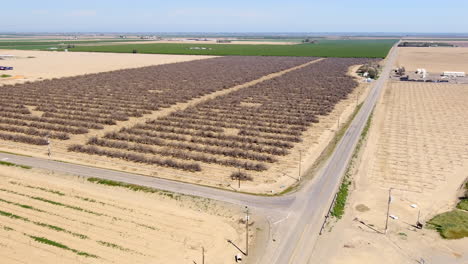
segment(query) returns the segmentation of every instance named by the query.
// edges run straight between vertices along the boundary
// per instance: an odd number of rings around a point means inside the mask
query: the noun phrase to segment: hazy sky
[[[0,10],[1,23],[0,32],[111,32],[457,32],[464,33],[468,32],[468,0],[447,0],[441,1],[423,0],[362,0],[358,1],[330,0],[323,1],[311,0],[268,0],[236,0],[232,1],[210,0],[162,0],[78,0],[74,1],[34,0],[24,0],[20,1],[4,1]]]

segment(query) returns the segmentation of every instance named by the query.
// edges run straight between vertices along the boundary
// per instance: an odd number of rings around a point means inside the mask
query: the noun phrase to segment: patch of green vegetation
[[[331,215],[339,219],[341,219],[344,214],[344,211],[346,203],[349,190],[349,187],[351,183],[351,181],[346,178],[345,178],[342,183],[337,194],[334,206],[331,212]]]
[[[89,237],[85,235],[77,233],[72,232],[63,228],[57,226],[44,223],[38,222],[32,222],[35,224],[39,226],[45,227],[59,232],[63,232],[68,233],[72,235],[81,239],[88,239]]]
[[[232,40],[237,42],[238,41],[249,42],[253,41],[254,42],[287,42],[300,43],[305,39],[303,38],[246,38],[242,39],[238,39]]]
[[[25,218],[19,216],[8,212],[2,211],[0,209],[0,215],[8,217],[13,219],[17,219],[22,220],[29,221],[29,219]]]
[[[138,53],[203,55],[212,55],[225,56],[229,55],[250,56],[305,56],[328,57],[356,57],[385,58],[391,48],[398,40],[387,39],[385,40],[322,40],[315,44],[279,45],[268,45],[262,44],[258,45],[244,44],[204,44],[200,43],[186,44],[165,43],[139,44],[110,45],[92,46],[76,46],[69,51],[92,52],[132,53],[135,49]]]
[[[60,196],[65,196],[65,194],[59,191],[49,189],[37,186],[27,185],[29,184],[24,184],[17,182],[12,181],[9,183],[13,184],[26,187],[28,188],[41,190],[47,192],[59,195]]]
[[[18,203],[5,200],[0,198],[0,202],[2,202],[13,205],[21,207],[27,209],[33,210],[39,212],[46,212],[40,209],[35,208],[35,207],[23,204]]]
[[[464,187],[465,191],[464,196],[460,197],[460,201],[457,205],[457,208],[463,210],[468,211],[468,180],[464,185]]]
[[[1,215],[15,219],[21,220],[25,222],[32,223],[39,226],[48,228],[59,232],[63,232],[68,233],[74,236],[78,237],[82,239],[86,239],[89,238],[85,235],[84,235],[77,233],[72,232],[65,229],[57,226],[44,223],[35,221],[32,221],[27,218],[13,214],[8,212],[2,211],[0,211],[0,215]]]
[[[4,161],[0,161],[0,165],[8,166],[12,167],[16,167],[26,169],[32,169],[32,167],[31,166],[21,165],[9,162]]]
[[[60,51],[64,51],[65,49],[73,47],[74,45],[81,44],[87,45],[94,44],[98,45],[102,43],[121,42],[144,42],[148,40],[124,40],[116,39],[114,40],[99,40],[77,41],[48,41],[32,40],[28,41],[24,40],[16,41],[0,41],[0,49],[5,49],[28,50],[37,50]]]
[[[117,249],[124,251],[130,251],[130,249],[126,248],[123,247],[116,244],[111,243],[103,241],[98,241],[96,242],[107,247],[109,247]]]
[[[5,189],[1,188],[0,187],[0,191],[2,191],[14,194],[44,202],[63,207],[68,208],[75,210],[92,214],[99,216],[105,216],[109,217],[111,216],[105,214],[99,213],[78,207],[50,200],[40,197],[32,196]],[[130,221],[130,222],[143,227],[153,230],[158,230],[157,228],[143,224],[138,223],[133,221]],[[114,220],[124,221],[126,221],[120,218],[114,217]],[[81,235],[70,232],[69,233],[76,236],[82,237]],[[165,193],[171,194],[173,194],[169,192]],[[162,192],[164,191],[159,191]],[[165,195],[167,194],[162,194]],[[172,197],[174,196],[169,196]]]
[[[339,219],[341,219],[344,214],[345,210],[346,203],[349,192],[349,187],[351,184],[351,170],[353,167],[356,159],[359,153],[363,143],[367,137],[368,132],[371,125],[373,114],[371,113],[361,134],[358,142],[354,151],[350,162],[347,167],[344,177],[337,194],[334,205],[331,212],[331,215]]]
[[[8,78],[13,76],[6,74],[2,74],[1,76],[0,74],[0,78]]]
[[[455,210],[443,213],[436,216],[429,221],[427,223],[428,228],[432,228],[438,231],[443,238],[450,239],[460,239],[468,236],[468,212],[460,210]]]
[[[79,196],[75,195],[74,197],[79,199],[85,201],[93,203],[99,203],[103,205],[104,205],[106,204],[102,202],[98,202],[97,200],[90,198]]]
[[[98,256],[84,252],[74,249],[71,248],[65,245],[55,241],[47,239],[48,238],[43,237],[39,237],[25,234],[27,236],[31,238],[37,242],[45,244],[59,248],[66,250],[71,251],[77,254],[77,255],[94,258],[98,258]]]
[[[40,197],[30,196],[30,198],[48,203],[55,205],[60,206],[67,208],[73,209],[74,210],[81,211],[96,215],[101,216],[105,215],[103,214],[92,211],[87,210],[80,207],[69,205],[54,201],[50,200]]]
[[[144,186],[132,184],[116,181],[92,177],[87,179],[88,181],[93,183],[111,186],[116,187],[120,187],[129,189],[133,191],[139,191],[149,193],[153,193],[165,196],[171,198],[171,199],[180,200],[180,195],[171,192]]]
[[[40,41],[34,40],[28,41],[24,40],[12,41],[13,40],[5,41],[0,41],[0,47],[4,47],[11,46],[9,47],[22,46],[28,46],[47,45],[51,46],[56,45],[65,45],[88,44],[110,43],[121,42],[119,43],[129,42],[144,42],[148,40],[141,40],[135,39],[131,40],[111,39],[108,40],[69,40],[61,41],[57,40],[53,41],[44,41],[38,40]]]
[[[48,203],[55,205],[60,206],[67,208],[92,214],[100,216],[103,216],[104,214],[99,213],[81,208],[76,206],[69,205],[54,201],[50,200],[40,197],[32,196],[20,193],[2,188],[0,188],[0,191],[11,193],[36,200]]]
[[[463,199],[465,200],[461,200],[457,205],[457,208],[463,210],[468,211],[468,199]]]

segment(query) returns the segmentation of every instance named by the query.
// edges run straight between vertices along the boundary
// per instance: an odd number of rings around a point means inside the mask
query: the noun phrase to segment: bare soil
[[[468,49],[461,47],[438,47],[416,48],[409,47],[411,48],[399,48],[399,54],[396,66],[404,66],[407,71],[415,71],[418,69],[423,68],[432,73],[441,73],[445,71],[457,71],[468,72]]]
[[[318,242],[315,255],[325,263],[419,263],[461,263],[468,263],[468,239],[452,240],[443,240],[436,231],[425,229],[419,230],[414,227],[420,214],[420,220],[423,224],[439,213],[451,210],[457,201],[456,193],[468,175],[468,133],[467,111],[468,85],[409,83],[389,83],[375,112],[368,140],[359,158],[358,166],[354,168],[354,180],[344,219],[327,227],[331,231]],[[384,235],[387,207],[390,188],[392,196],[389,213],[399,219],[388,219],[388,233]]]
[[[40,51],[6,50],[0,50],[0,54],[7,55],[15,55],[17,58],[1,60],[0,65],[14,67],[14,71],[5,71],[13,78],[0,78],[0,85],[5,84],[22,83],[22,82],[65,77],[109,71],[147,66],[211,58],[214,56],[173,55],[145,54],[110,54],[106,53],[66,52]]]
[[[195,198],[166,193],[148,194],[121,188],[95,184],[74,176],[61,175],[46,171],[17,169],[2,166],[0,173],[0,257],[3,263],[172,263],[201,263],[202,246],[205,250],[205,259],[207,263],[234,263],[234,255],[240,252],[226,241],[231,240],[242,248],[245,243],[245,227],[239,221],[244,214],[236,208],[201,198]],[[31,236],[42,237],[66,246],[76,252],[36,241]],[[88,257],[77,252],[83,252],[97,257]],[[8,217],[5,213],[13,214],[18,217]]]

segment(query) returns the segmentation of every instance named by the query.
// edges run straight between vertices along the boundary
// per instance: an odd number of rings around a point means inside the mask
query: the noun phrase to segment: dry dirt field
[[[468,238],[457,240],[443,240],[435,231],[426,229],[418,230],[413,227],[416,223],[419,209],[423,224],[437,214],[451,210],[455,206],[457,199],[456,194],[463,182],[468,176],[468,119],[466,115],[468,111],[468,85],[409,83],[388,83],[382,99],[375,111],[368,140],[359,158],[359,164],[355,169],[354,182],[344,219],[331,228],[334,231],[326,235],[316,250],[318,258],[323,259],[323,263],[417,263],[423,259],[427,263],[468,263]],[[390,207],[390,215],[398,216],[397,220],[389,219],[387,235],[380,234],[385,228],[388,194],[391,187],[393,200]],[[330,252],[334,252],[334,257],[328,259]]]
[[[169,55],[149,54],[121,54],[89,53],[36,51],[8,50],[0,50],[0,55],[14,55],[18,58],[10,59],[0,60],[0,65],[14,67],[14,71],[6,71],[1,73],[12,75],[14,78],[0,78],[0,85],[18,83],[43,79],[59,78],[94,73],[147,66],[204,59],[214,57],[212,56]]]
[[[17,169],[2,166],[0,170],[0,263],[166,263],[201,263],[201,251],[204,246],[206,263],[234,263],[234,255],[239,252],[227,242],[227,238],[242,247],[245,243],[245,226],[238,221],[245,215],[236,208],[201,198],[193,198],[170,193],[142,193],[119,187],[110,187],[89,182],[85,179],[67,175],[60,175],[45,171]]]
[[[445,71],[461,71],[468,72],[468,49],[461,47],[439,47],[417,48],[399,48],[399,56],[397,62],[397,66],[404,66],[407,71],[414,71],[420,68],[425,68],[428,72],[437,73],[441,73]]]

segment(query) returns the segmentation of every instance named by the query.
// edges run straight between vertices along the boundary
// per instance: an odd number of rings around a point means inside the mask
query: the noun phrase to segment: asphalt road
[[[302,264],[313,263],[310,259],[318,234],[335,194],[339,187],[343,175],[351,158],[362,131],[383,89],[385,83],[395,62],[397,49],[393,48],[388,56],[381,76],[374,84],[371,92],[325,166],[318,174],[299,191],[282,197],[268,197],[256,196],[233,192],[202,186],[128,173],[48,160],[44,159],[4,153],[0,153],[0,160],[21,164],[43,169],[86,177],[95,177],[141,185],[184,194],[198,196],[249,207],[264,215],[270,222],[270,238],[265,247],[265,254],[248,263]]]
[[[145,186],[168,191],[189,195],[197,196],[240,205],[261,209],[287,209],[294,202],[295,196],[271,197],[257,196],[234,192],[198,185],[135,174],[81,165],[50,160],[39,158],[23,156],[5,153],[0,153],[0,161],[5,161],[17,164],[32,166],[32,167],[85,177],[95,177]]]
[[[291,217],[282,223],[282,227],[278,227],[281,238],[279,239],[277,248],[271,243],[261,263],[294,264],[303,264],[314,263],[311,257],[315,243],[319,234],[322,225],[333,201],[335,193],[338,191],[343,176],[369,117],[371,114],[380,96],[394,64],[397,56],[397,48],[394,47],[391,51],[388,56],[380,77],[373,85],[372,90],[358,113],[334,151],[328,162],[309,184],[296,194],[296,198],[292,205],[290,210],[296,213],[289,216]]]

